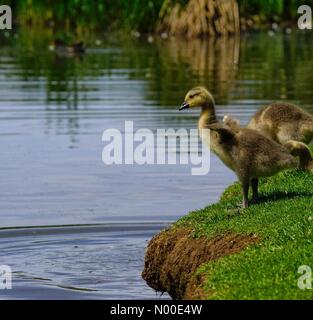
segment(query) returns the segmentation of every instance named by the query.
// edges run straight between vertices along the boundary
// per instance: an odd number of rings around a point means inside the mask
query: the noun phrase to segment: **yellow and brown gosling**
[[[223,124],[211,124],[208,128],[216,134],[211,134],[211,140],[212,150],[220,157],[223,162],[235,172],[242,186],[243,194],[243,207],[245,208],[249,206],[248,197],[249,186],[252,186],[253,196],[253,202],[257,201],[258,197],[258,181],[260,177],[265,177],[272,176],[281,171],[286,169],[297,168],[299,164],[296,158],[290,154],[289,150],[277,143],[265,137],[256,131],[245,128],[235,131]]]
[[[292,155],[298,158],[299,162],[299,169],[303,170],[312,171],[313,171],[313,158],[309,149],[307,145],[304,143],[298,141],[292,140],[290,140],[283,144],[283,145],[289,152]],[[223,123],[231,128],[232,130],[237,132],[237,131],[241,129],[239,120],[229,115],[225,115],[223,119]]]
[[[267,137],[281,144],[283,144],[290,140],[298,141],[309,144],[313,138],[313,116],[296,105],[288,103],[274,103],[260,109],[251,119],[247,127],[258,131]]]
[[[198,129],[205,129],[210,124],[217,122],[215,111],[215,103],[214,99],[212,95],[206,88],[202,87],[195,87],[189,91],[186,95],[183,103],[179,109],[180,111],[189,108],[201,107],[202,108],[200,116],[198,123]]]
[[[203,87],[197,87],[190,90],[187,94],[180,110],[196,107],[202,108],[198,124],[198,129],[210,129],[210,148],[224,163],[227,166],[236,173],[238,178],[241,183],[243,192],[243,207],[245,208],[249,206],[248,197],[249,187],[252,186],[253,196],[253,201],[257,201],[258,195],[258,181],[259,177],[271,176],[282,170],[298,167],[298,160],[290,153],[297,145],[288,145],[284,147],[254,130],[240,127],[237,122],[231,121],[230,123],[233,127],[227,126],[218,122],[215,115],[214,100],[211,94]]]

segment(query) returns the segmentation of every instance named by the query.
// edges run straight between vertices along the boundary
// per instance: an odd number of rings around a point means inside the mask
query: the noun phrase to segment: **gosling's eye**
[[[191,98],[195,97],[197,94],[196,92],[195,94],[191,94],[190,97]]]

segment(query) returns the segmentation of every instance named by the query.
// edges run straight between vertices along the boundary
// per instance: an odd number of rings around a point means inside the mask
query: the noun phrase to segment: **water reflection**
[[[236,89],[237,97],[243,95],[247,99],[261,99],[265,100],[282,99],[297,100],[308,103],[310,95],[309,85],[312,75],[305,71],[312,66],[310,40],[313,37],[309,34],[296,34],[288,35],[278,34],[273,37],[264,34],[236,37],[201,40],[185,40],[181,39],[159,40],[150,45],[143,40],[124,38],[119,42],[114,39],[103,39],[104,46],[95,48],[92,42],[85,56],[60,56],[47,50],[48,45],[51,41],[52,34],[22,34],[16,39],[12,39],[14,53],[11,46],[2,48],[2,56],[13,55],[19,69],[16,75],[22,80],[30,80],[45,81],[45,92],[47,109],[59,105],[66,106],[68,110],[77,110],[77,108],[88,107],[88,102],[111,98],[115,102],[126,95],[110,95],[106,87],[112,85],[111,81],[125,80],[143,81],[143,93],[148,101],[151,100],[159,105],[176,105],[181,99],[181,92],[185,92],[191,85],[200,83],[208,86],[218,99],[219,103],[226,104],[232,96],[232,91]]]
[[[162,72],[157,73],[160,77],[154,82],[161,84],[160,90],[161,98],[161,102],[165,104],[171,102],[176,103],[182,99],[181,93],[186,91],[193,85],[203,84],[210,88],[217,98],[219,103],[227,103],[229,91],[233,85],[238,69],[240,46],[240,39],[236,37],[224,38],[213,38],[206,40],[197,39],[188,41],[180,39],[175,39],[166,42],[162,41],[157,43],[160,59],[159,64],[163,65]],[[174,89],[178,90],[178,95],[174,97],[171,94]],[[171,72],[174,68],[175,72]]]
[[[233,173],[226,169],[216,157],[211,157],[211,172],[206,176],[190,176],[190,166],[105,166],[101,160],[103,145],[101,141],[103,130],[111,127],[123,130],[125,120],[135,120],[135,128],[148,128],[154,131],[158,128],[195,128],[198,115],[197,110],[181,114],[177,110],[187,90],[194,85],[206,85],[212,92],[216,100],[218,117],[230,112],[245,123],[261,105],[277,100],[285,99],[298,103],[313,114],[312,97],[312,34],[276,35],[270,38],[266,33],[240,37],[186,41],[179,39],[159,40],[154,43],[147,43],[144,39],[120,38],[105,38],[91,33],[86,41],[88,49],[83,57],[63,57],[49,51],[48,46],[53,39],[53,33],[23,30],[17,35],[0,40],[0,164],[0,214],[2,227],[119,222],[170,222],[191,210],[199,209],[217,200],[225,187],[235,179]],[[44,278],[59,279],[53,272],[33,274],[22,263],[17,248],[8,249],[1,243],[0,248],[9,250],[16,267],[21,262],[19,271]],[[111,292],[116,293],[127,277],[124,258],[117,257],[113,263],[108,255],[108,265],[115,264],[121,275]],[[67,281],[65,273],[62,278],[68,287],[79,287],[79,277],[77,272],[73,281]],[[141,285],[132,291],[132,296],[143,296]],[[46,270],[46,261],[38,260],[37,270]],[[98,37],[103,41],[101,47],[93,45]],[[144,245],[142,237],[136,243],[143,251]],[[122,240],[117,247],[127,247],[127,241]],[[80,269],[81,262],[68,259]],[[135,265],[139,270],[144,262],[138,260]],[[62,234],[52,239],[62,241]],[[47,259],[53,259],[53,251]]]
[[[88,49],[83,57],[61,56],[49,51],[48,46],[53,40],[52,32],[22,31],[18,34],[1,40],[0,77],[0,100],[1,142],[3,146],[10,145],[1,156],[5,172],[10,168],[19,168],[21,184],[17,190],[13,181],[8,185],[2,184],[3,194],[7,194],[1,205],[7,212],[11,212],[9,225],[29,224],[26,219],[35,212],[42,212],[43,222],[65,219],[69,223],[76,215],[76,204],[71,203],[67,195],[71,195],[71,201],[80,200],[82,219],[86,222],[114,217],[138,215],[159,216],[178,216],[189,210],[198,208],[218,198],[220,192],[234,177],[213,157],[213,167],[209,177],[189,177],[190,168],[174,167],[105,167],[101,161],[101,136],[104,129],[111,127],[124,128],[124,120],[135,120],[135,126],[149,128],[154,131],[158,128],[195,128],[197,118],[197,111],[182,114],[176,111],[189,87],[200,84],[206,85],[213,93],[217,103],[218,116],[230,113],[240,118],[244,124],[261,105],[275,100],[286,99],[298,103],[312,113],[312,51],[310,34],[275,35],[259,34],[249,36],[186,41],[182,39],[158,40],[154,43],[147,43],[144,39],[120,38],[106,38],[91,34],[86,41]],[[180,192],[182,183],[200,191],[190,198],[181,199]],[[147,173],[155,175],[165,174],[157,183],[152,182],[142,191],[142,183]],[[136,187],[137,195],[133,197],[129,192],[128,187],[131,175],[141,176]],[[137,199],[138,193],[149,191],[154,195],[145,201]],[[18,195],[23,198],[24,208],[8,198],[8,194],[13,199]],[[60,214],[54,214],[51,205],[58,198]],[[33,169],[37,176],[37,184],[30,183]],[[172,171],[183,179],[164,177]],[[78,181],[85,181],[87,176],[93,183],[82,186]],[[118,189],[112,189],[103,182],[111,184],[114,180]],[[101,38],[102,47],[94,45],[96,38]],[[39,200],[33,201],[28,196],[30,191]],[[222,175],[221,183],[216,181],[217,173]],[[128,200],[124,203],[119,200],[119,196]],[[171,193],[164,193],[165,188],[170,188]],[[91,217],[84,212],[96,212]],[[209,188],[217,185],[215,193]],[[67,181],[62,180],[62,176],[68,176]],[[23,161],[24,171],[21,166],[21,154]],[[89,170],[92,162],[93,170]]]

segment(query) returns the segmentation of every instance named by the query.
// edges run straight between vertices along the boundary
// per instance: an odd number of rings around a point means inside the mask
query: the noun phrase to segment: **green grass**
[[[188,3],[188,0],[127,0],[117,0],[113,1],[105,0],[101,1],[83,0],[48,0],[44,1],[40,0],[8,0],[4,2],[12,6],[15,20],[22,25],[28,24],[35,25],[44,25],[49,21],[53,21],[62,28],[71,28],[75,27],[105,30],[109,31],[113,29],[135,29],[144,32],[153,32],[157,23],[161,9],[165,5],[178,3],[184,6]],[[257,15],[270,21],[275,20],[294,19],[298,18],[297,7],[305,2],[301,0],[238,0],[241,17],[249,17]],[[313,0],[306,0],[305,4],[312,5]]]
[[[179,220],[175,226],[191,226],[194,230],[194,235],[210,237],[229,231],[236,233],[255,234],[260,238],[260,243],[250,246],[241,252],[201,266],[197,272],[205,275],[205,281],[203,287],[208,299],[313,299],[313,290],[300,290],[297,285],[298,278],[302,275],[298,274],[299,265],[308,265],[313,269],[313,174],[296,170],[283,172],[273,177],[261,181],[260,188],[261,202],[246,209],[240,209],[239,204],[241,200],[241,190],[238,183],[228,188],[224,193],[219,203],[210,206],[202,210],[193,212]]]

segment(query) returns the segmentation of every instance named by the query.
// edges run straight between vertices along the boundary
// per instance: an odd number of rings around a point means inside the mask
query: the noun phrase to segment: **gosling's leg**
[[[252,201],[253,203],[257,203],[259,198],[258,195],[258,187],[259,179],[257,178],[253,178],[255,179],[251,179],[251,184],[253,195]]]
[[[249,204],[248,198],[249,188],[249,180],[245,180],[243,181],[242,182],[243,199],[243,208],[248,208]]]

